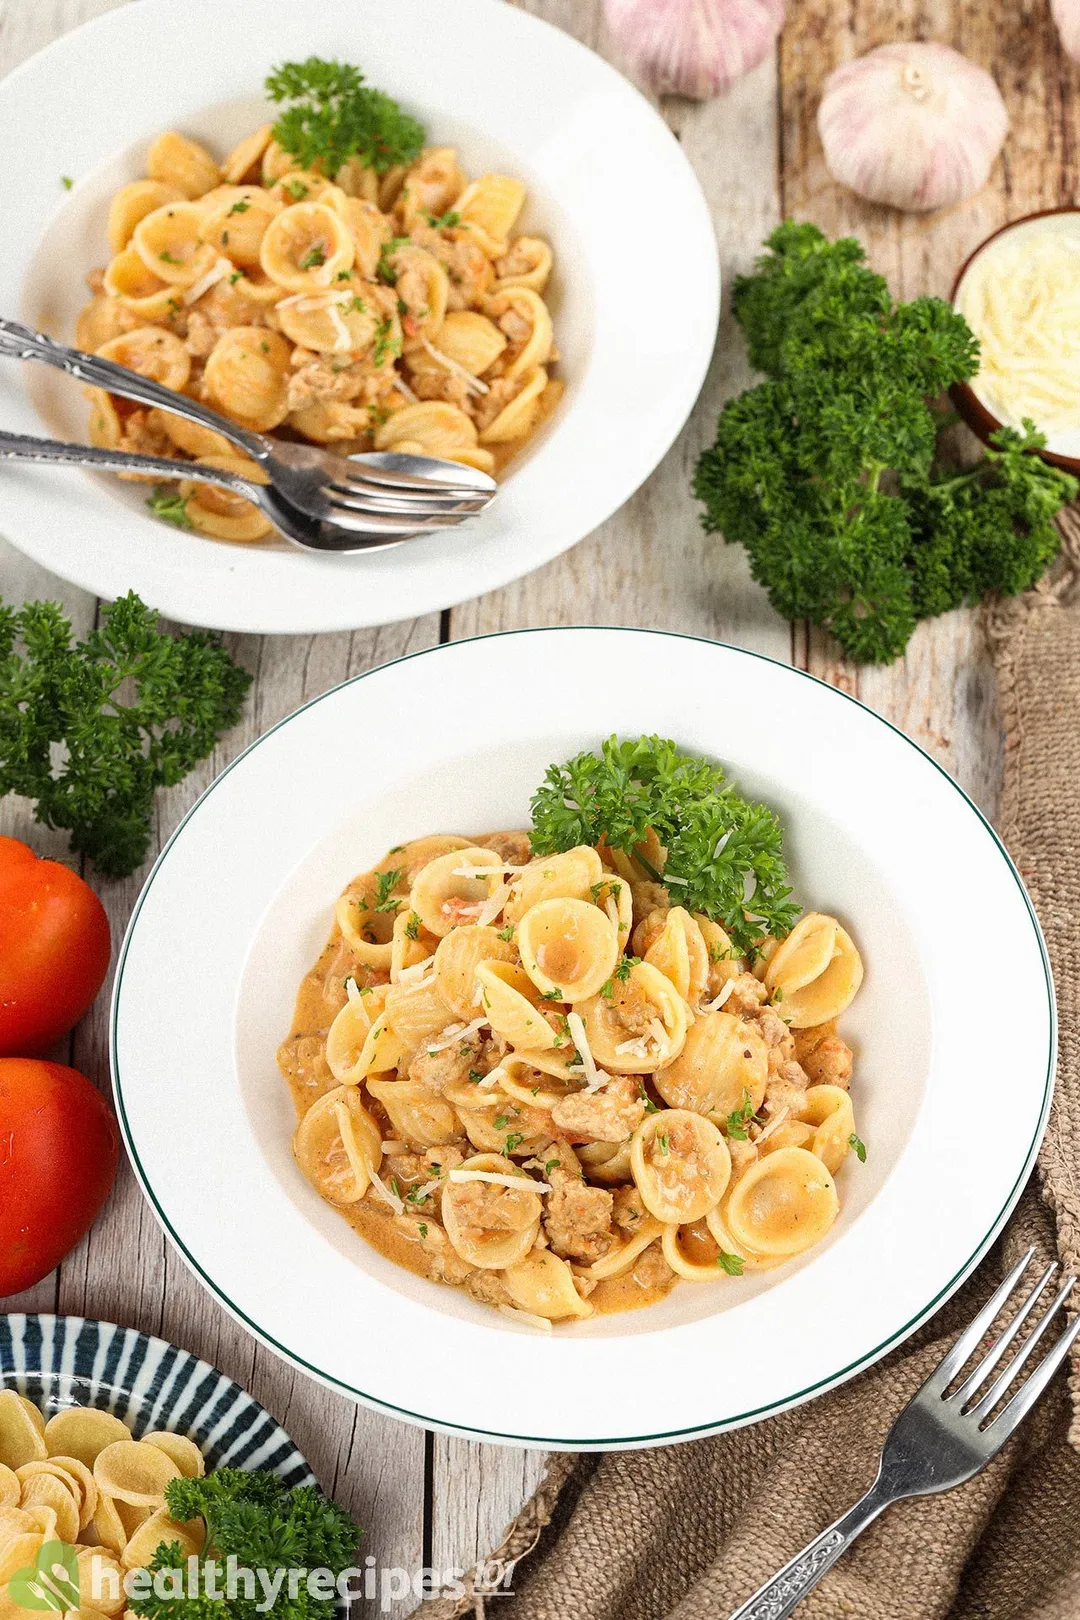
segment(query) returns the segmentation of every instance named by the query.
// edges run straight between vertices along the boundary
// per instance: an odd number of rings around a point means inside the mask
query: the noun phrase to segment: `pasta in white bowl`
[[[175,8],[160,0],[111,10],[50,46],[0,83],[0,110],[13,158],[0,181],[7,250],[0,255],[0,308],[70,344],[87,300],[86,275],[102,271],[102,291],[139,323],[125,333],[85,319],[83,341],[112,343],[172,381],[269,424],[284,406],[301,420],[268,429],[276,434],[311,431],[332,448],[388,435],[494,460],[501,487],[491,507],[452,536],[434,533],[377,554],[331,558],[305,554],[268,535],[254,545],[252,513],[180,487],[165,489],[158,509],[220,530],[216,537],[152,518],[147,484],[28,468],[0,482],[0,522],[6,535],[50,570],[108,599],[133,589],[171,618],[216,629],[285,634],[381,625],[440,609],[502,585],[573,545],[626,501],[671,445],[697,397],[714,344],[720,303],[715,231],[695,174],[661,118],[624,78],[565,33],[500,0],[456,0],[451,28],[440,0],[366,0],[360,18],[354,0],[188,0],[182,53],[175,50]],[[272,68],[314,57],[359,68],[427,133],[420,218],[391,193],[393,163],[378,178],[385,209],[362,172],[332,156],[307,197],[291,197],[289,174],[263,176],[262,128],[292,110],[258,93]],[[0,416],[12,430],[85,442],[88,404],[77,385],[43,366],[10,366],[0,371]],[[326,267],[299,263],[311,251],[349,257],[338,223],[350,225],[353,279],[381,289],[378,298],[353,290],[368,308],[337,306],[334,285],[283,287],[265,272],[262,257],[288,282]],[[645,321],[670,242],[680,243],[678,345],[660,323]],[[393,283],[378,271],[385,230],[411,244],[385,256],[390,276],[400,273],[417,326],[392,356],[400,310],[381,306]],[[196,305],[210,320],[195,347],[231,335],[212,365],[188,349],[187,311]],[[172,426],[177,457],[232,455],[235,449]],[[129,411],[99,399],[95,436],[124,436]],[[459,258],[483,295],[454,308]],[[290,259],[292,221],[326,227]],[[633,253],[625,242],[646,196],[651,226]],[[159,440],[163,423],[135,424]]]
[[[990,830],[951,780],[914,745],[853,700],[797,671],[727,646],[640,630],[553,629],[452,643],[372,671],[318,699],[262,739],[217,780],[176,835],[144,890],[118,967],[112,1056],[118,1113],[136,1172],[166,1231],[217,1298],[294,1365],[390,1413],[476,1437],[573,1449],[659,1443],[756,1420],[834,1385],[902,1341],[970,1271],[1004,1222],[1032,1165],[1049,1101],[1054,1020],[1041,939],[1017,874]],[[581,796],[549,764],[601,753],[610,732],[676,737],[688,757],[728,762],[740,796],[776,808],[789,876],[764,859],[768,822],[739,820],[750,845],[697,821],[701,844],[665,826],[667,905],[580,834]],[[401,1205],[434,1178],[391,1179],[455,1145],[445,1259],[496,1280],[510,1309],[554,1324],[549,1331],[395,1262],[350,1224],[396,1223],[396,1210],[363,1182],[373,1169]],[[611,928],[651,1010],[642,1033],[614,1029],[604,988],[560,1013],[581,1021],[601,1085],[584,1081],[536,980],[583,970]],[[545,1227],[557,1168],[545,1144],[557,1112],[593,1212],[628,1203],[642,1177],[641,1229],[590,1259],[558,1255]],[[783,1094],[764,1017],[743,1016],[741,991],[776,1016],[835,961],[847,964],[841,999],[855,984],[840,922],[866,970],[832,1037],[820,1023],[789,1028],[808,1085]],[[320,972],[331,994],[287,1059],[304,1099],[304,1124],[274,1062],[297,992],[336,926],[343,973]],[[479,1081],[444,1071],[441,1092],[399,1065],[410,1046],[433,1072],[469,1034],[494,1048],[494,1017],[507,1047]],[[763,932],[792,944],[760,957],[737,992],[712,987],[719,927],[744,951]],[[603,914],[571,949],[523,921],[554,901]],[[645,1253],[666,1289],[642,1310],[601,1309]],[[704,1169],[689,1205],[667,1184],[662,1146],[642,1124]],[[469,1218],[493,1193],[510,1205],[495,1244]],[[655,1107],[626,1133],[616,1100],[642,1088]],[[486,832],[530,824],[537,848]],[[600,1092],[613,1103],[612,1132],[595,1130]],[[328,1160],[327,1200],[304,1171]],[[636,856],[658,869],[659,849],[646,838]],[[755,894],[734,856],[754,855]],[[1008,994],[1001,994],[1001,941],[1008,942]],[[622,844],[637,831],[632,818],[612,834]],[[730,1115],[745,1116],[746,1143],[731,1130]],[[575,1131],[575,1108],[590,1111],[590,1129]],[[742,909],[767,914],[753,935]]]

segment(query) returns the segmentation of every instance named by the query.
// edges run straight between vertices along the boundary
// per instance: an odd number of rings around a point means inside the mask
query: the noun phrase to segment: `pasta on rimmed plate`
[[[87,277],[93,295],[77,319],[76,344],[205,402],[242,426],[315,442],[346,454],[374,449],[440,456],[498,475],[555,407],[563,387],[550,373],[558,358],[552,321],[544,296],[554,260],[547,240],[518,230],[527,190],[517,177],[496,172],[469,179],[451,146],[420,146],[421,126],[407,162],[381,161],[380,150],[341,157],[341,130],[333,130],[325,157],[284,146],[289,114],[252,132],[222,159],[176,130],[158,135],[146,153],[146,176],[121,187],[108,213],[109,262]],[[90,439],[96,445],[207,463],[264,478],[251,459],[226,437],[161,410],[144,408],[91,387]],[[220,488],[182,479],[176,492],[163,485],[148,503],[160,517],[219,539],[246,542],[265,538],[272,526],[252,504]]]
[[[863,980],[859,949],[834,916],[806,912],[783,937],[761,937],[741,952],[718,921],[678,905],[678,879],[661,880],[665,853],[655,840],[628,854],[601,841],[534,856],[527,831],[439,835],[406,842],[351,882],[338,901],[329,942],[300,988],[292,1030],[277,1056],[298,1113],[294,1155],[311,1184],[378,1250],[416,1274],[454,1287],[537,1328],[654,1303],[678,1281],[711,1283],[780,1265],[824,1239],[839,1212],[836,1176],[850,1152],[863,1156],[849,1092],[854,1055],[836,1027]]]

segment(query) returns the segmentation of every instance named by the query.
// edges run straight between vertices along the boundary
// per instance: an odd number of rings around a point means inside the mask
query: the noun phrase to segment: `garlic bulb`
[[[1080,60],[1080,0],[1051,0],[1051,13],[1058,30],[1062,46],[1066,53],[1075,60]]]
[[[604,0],[605,15],[612,33],[628,57],[631,69],[660,94],[674,94],[704,100],[728,88],[768,56],[784,21],[784,0]]]
[[[1008,115],[998,88],[989,74],[946,45],[913,42],[884,45],[835,70],[826,81],[818,115],[818,127],[831,177],[869,200],[906,210],[922,211],[948,206],[969,197],[984,184],[1008,130]]]

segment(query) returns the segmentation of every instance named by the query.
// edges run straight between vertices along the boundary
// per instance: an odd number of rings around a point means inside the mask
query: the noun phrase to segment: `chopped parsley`
[[[506,1137],[504,1148],[505,1153],[508,1155],[514,1152],[521,1144],[525,1139],[523,1133],[512,1133]]]
[[[374,907],[375,912],[391,912],[399,909],[397,900],[392,893],[404,876],[404,869],[395,868],[388,871],[376,873],[376,893]]]
[[[228,280],[230,285],[234,285],[241,278],[243,274],[242,270],[236,270],[229,275]]]
[[[608,1000],[613,1000],[614,994],[614,986],[613,981],[610,977],[601,987],[600,992],[601,997]]]
[[[428,1227],[426,1223],[420,1222],[418,1228],[419,1234],[422,1240],[426,1240],[428,1233]]]
[[[742,1141],[748,1139],[748,1127],[753,1118],[755,1110],[749,1089],[744,1088],[741,1104],[727,1116],[726,1125],[727,1135],[733,1139]]]
[[[67,175],[63,175],[61,178],[61,183],[65,190],[71,190],[74,184],[73,178]]]
[[[505,1114],[500,1114],[494,1118],[493,1122],[495,1129],[500,1130],[505,1129],[509,1123],[509,1117]]]
[[[186,512],[186,499],[177,490],[165,484],[156,486],[146,503],[155,516],[181,529],[192,530],[193,525]]]
[[[426,221],[433,229],[448,229],[459,225],[461,221],[461,215],[456,211],[451,209],[440,216],[436,216],[429,213],[425,214]]]
[[[542,992],[540,999],[551,1002],[564,1002],[566,998],[559,987],[553,987],[551,991]]]
[[[424,145],[426,130],[389,96],[368,86],[358,66],[326,60],[312,55],[302,62],[287,62],[274,69],[266,79],[266,94],[276,103],[290,103],[273,125],[273,138],[306,169],[320,168],[332,176],[352,156],[382,176],[391,166],[412,164]]]
[[[866,1163],[867,1151],[865,1144],[855,1132],[852,1132],[849,1137],[849,1145],[856,1156],[861,1163]]]
[[[558,1157],[547,1160],[544,1165],[544,1174],[549,1176],[553,1169],[558,1168],[561,1162]]]
[[[498,931],[498,938],[504,942],[508,942],[512,941],[514,934],[514,925],[508,924]]]
[[[373,352],[373,362],[376,367],[381,366],[388,355],[395,356],[401,352],[400,338],[394,335],[394,324],[391,317],[387,316],[381,321],[376,329]]]
[[[415,911],[411,911],[405,925],[404,931],[408,938],[414,941],[418,939],[421,920],[419,916]]]
[[[282,186],[297,203],[309,195],[309,187],[306,182],[296,177],[286,177],[282,182]]]
[[[381,245],[376,274],[379,279],[392,286],[396,285],[398,273],[389,262],[389,258],[401,248],[410,244],[410,238],[406,236],[394,236]]]
[[[299,262],[298,269],[306,270],[322,266],[326,261],[326,253],[319,244],[314,244]]]
[[[630,974],[632,961],[636,961],[636,958],[624,958],[620,960],[615,969],[613,975],[614,979],[624,982],[628,981]]]
[[[431,1197],[430,1189],[422,1187],[413,1187],[406,1196],[404,1201],[407,1203],[418,1204],[426,1201]]]
[[[251,206],[250,201],[244,197],[236,201],[229,209],[227,217],[237,214],[242,214],[249,210]]]
[[[670,1138],[667,1132],[656,1135],[656,1141],[662,1155],[667,1156],[670,1151]]]
[[[744,1272],[744,1260],[739,1255],[722,1251],[716,1256],[716,1265],[729,1276],[741,1276]]]
[[[168,250],[162,250],[158,256],[161,261],[174,265],[181,265],[183,261],[173,255]]]

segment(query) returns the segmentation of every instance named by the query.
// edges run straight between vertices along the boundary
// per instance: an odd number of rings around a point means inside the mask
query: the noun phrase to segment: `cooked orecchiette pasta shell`
[[[237,542],[249,542],[262,539],[271,532],[272,523],[254,503],[229,490],[191,480],[182,480],[180,488],[187,516],[197,530],[215,538]],[[230,454],[201,456],[197,458],[200,463],[238,474],[257,483],[268,483],[268,475],[255,462],[233,450]]]
[[[525,913],[517,927],[517,943],[524,969],[540,992],[561,1001],[577,1003],[596,995],[612,975],[619,953],[617,933],[606,913],[590,901],[570,898],[555,898],[538,902]]]
[[[841,1087],[828,1084],[820,1084],[807,1088],[805,1105],[799,1110],[799,1120],[812,1130],[812,1140],[805,1145],[819,1158],[834,1175],[850,1150],[851,1138],[855,1128],[853,1108],[849,1093]]]
[[[827,1234],[838,1212],[838,1198],[831,1174],[821,1160],[805,1149],[792,1147],[766,1155],[751,1166],[736,1183],[722,1213],[735,1240],[762,1254],[787,1257],[805,1251]]]
[[[84,306],[77,319],[75,331],[76,348],[89,352],[95,352],[102,344],[139,325],[139,317],[118,299],[104,295],[97,295]]]
[[[497,292],[513,287],[525,287],[542,294],[550,277],[553,261],[552,249],[546,241],[538,238],[522,236],[510,243],[507,253],[495,262],[496,279],[493,290]]]
[[[681,995],[695,1006],[706,986],[708,975],[708,954],[700,929],[694,920],[684,908],[676,906],[668,910],[660,933],[645,953],[644,959],[667,976]]]
[[[513,945],[501,937],[499,931],[489,925],[455,929],[441,939],[435,954],[435,977],[440,994],[457,1017],[465,1022],[475,1019],[481,1011],[480,995],[476,977],[476,969],[484,961],[513,962],[516,954]]]
[[[291,350],[286,340],[279,334],[262,327],[240,326],[226,330],[218,339],[207,360],[204,373],[204,391],[209,402],[233,418],[260,431],[266,431],[282,422],[288,412],[287,383],[290,370]]]
[[[352,237],[354,248],[354,266],[367,280],[374,280],[383,247],[392,237],[392,228],[390,222],[373,201],[358,196],[341,194],[339,198],[331,195],[330,204],[342,217]]]
[[[506,347],[507,339],[490,319],[474,310],[449,311],[438,333],[437,351],[475,377],[480,378],[496,360]]]
[[[769,1270],[785,1264],[787,1257],[766,1255],[754,1250],[745,1243],[736,1241],[725,1222],[723,1206],[718,1206],[707,1213],[705,1223],[719,1250],[740,1260],[745,1271]],[[729,1189],[728,1200],[732,1194]]]
[[[234,188],[230,194],[209,211],[202,203],[202,234],[205,241],[212,246],[214,253],[226,256],[234,265],[254,269],[260,267],[261,244],[266,229],[280,211],[280,206],[268,192],[257,186],[245,186]]]
[[[199,280],[215,262],[218,255],[215,247],[202,239],[202,216],[198,205],[184,201],[168,203],[146,215],[136,225],[131,243],[148,269],[162,280],[179,287],[187,287]]]
[[[134,247],[129,246],[113,258],[105,270],[103,278],[104,291],[110,296],[118,299],[127,307],[146,320],[163,320],[176,311],[179,306],[176,290],[148,268]]]
[[[553,327],[549,310],[540,295],[526,287],[516,287],[493,294],[487,301],[487,312],[511,331],[513,352],[504,367],[504,375],[510,378],[525,377],[546,364],[553,349]]]
[[[449,1181],[443,1190],[441,1216],[451,1244],[462,1258],[481,1269],[502,1270],[523,1260],[532,1248],[539,1230],[542,1208],[540,1195],[523,1187],[510,1189],[491,1184]],[[466,1171],[480,1171],[513,1176],[517,1181],[526,1179],[521,1169],[508,1158],[492,1152],[479,1154],[467,1159],[460,1168]]]
[[[744,969],[743,960],[734,948],[726,931],[717,923],[701,914],[694,913],[694,917],[702,936],[707,951],[709,966],[707,986],[709,998],[715,997],[722,990],[724,983],[740,974]]]
[[[271,186],[283,176],[292,171],[298,171],[300,166],[297,159],[271,138],[264,149],[260,169],[262,183],[266,186]]]
[[[123,430],[120,418],[112,398],[105,390],[89,387],[83,390],[91,405],[91,409],[88,427],[88,437],[91,444],[97,448],[112,449],[119,447]]]
[[[589,1180],[607,1186],[627,1185],[632,1179],[632,1170],[630,1156],[630,1139],[622,1143],[599,1142],[583,1144],[575,1149],[576,1154],[587,1174]]]
[[[787,1118],[757,1142],[758,1155],[763,1156],[769,1153],[792,1147],[806,1148],[812,1151],[815,1132],[813,1127],[797,1119]],[[823,1153],[818,1155],[825,1162]],[[829,1164],[830,1171],[834,1168]]]
[[[509,1052],[498,1063],[503,1075],[499,1083],[499,1092],[526,1106],[548,1111],[565,1098],[581,1089],[582,1081],[580,1076],[544,1074],[535,1061],[536,1053],[524,1054]]]
[[[191,361],[183,342],[173,333],[157,326],[142,326],[112,339],[99,348],[98,354],[177,391],[182,390],[189,378]]]
[[[633,898],[630,886],[624,879],[605,873],[603,883],[590,887],[590,893],[596,904],[606,911],[617,934],[620,950],[625,949],[630,937],[633,924]]]
[[[484,961],[476,969],[482,1008],[493,1030],[513,1046],[527,1053],[558,1047],[561,1038],[543,1016],[539,1007],[539,992],[523,968],[512,963]]]
[[[674,1061],[682,1050],[687,1032],[687,1008],[668,978],[646,962],[631,964],[626,977],[614,977],[611,996],[598,995],[579,1006],[595,1063],[612,1073],[648,1074]]]
[[[368,1070],[362,1059],[373,1023],[384,1007],[375,1005],[372,994],[362,995],[357,992],[350,995],[333,1020],[327,1035],[325,1053],[327,1063],[338,1084],[356,1085],[364,1078]]]
[[[419,915],[422,925],[441,939],[459,925],[475,923],[485,904],[501,886],[503,865],[497,852],[472,845],[434,857],[414,877],[409,898],[410,907]],[[471,875],[478,868],[481,875]]]
[[[389,213],[394,206],[404,184],[408,167],[399,164],[391,166],[380,179],[377,198],[379,208],[385,213]]]
[[[311,350],[327,353],[357,353],[368,350],[375,340],[383,313],[363,292],[364,283],[357,283],[355,290],[347,288],[310,294],[299,294],[279,301],[276,314],[282,329],[293,342]]]
[[[145,216],[169,203],[182,200],[185,195],[178,186],[151,180],[138,180],[121,187],[110,203],[107,226],[107,236],[111,255],[119,254],[128,244],[136,227]]]
[[[862,982],[863,968],[861,957],[851,938],[835,919],[818,913],[810,913],[800,919],[790,934],[776,946],[767,963],[763,983],[778,1002],[784,1019],[795,1028],[809,1027],[836,1018],[850,1005]]]
[[[410,886],[418,874],[429,862],[442,855],[475,847],[475,840],[460,835],[434,834],[407,841],[386,858],[384,865],[402,871],[405,885]]]
[[[265,275],[261,268],[249,267],[246,272],[238,270],[233,272],[228,281],[228,289],[238,299],[268,308],[277,304],[285,294],[285,290],[277,283]],[[221,282],[210,293],[220,292]]]
[[[592,899],[594,886],[600,895],[607,891],[600,888],[606,878],[598,852],[590,846],[582,845],[563,852],[533,859],[514,879],[504,913],[506,920],[516,926],[527,911],[541,901],[554,898]]]
[[[221,166],[221,173],[224,181],[231,184],[239,184],[250,179],[254,180],[260,173],[260,163],[271,141],[272,127],[268,122],[242,139],[230,152]]]
[[[217,164],[205,147],[174,131],[165,131],[153,142],[147,154],[147,173],[150,179],[175,186],[189,199],[201,197],[219,183],[221,175]]]
[[[521,1055],[531,1067],[561,1083],[565,1083],[568,1089],[579,1089],[584,1077],[584,1071],[576,1056],[572,1042],[567,1036],[555,1033],[553,1047],[524,1049]]]
[[[406,232],[425,221],[427,216],[442,217],[465,189],[467,179],[457,164],[456,150],[452,147],[426,148],[409,170],[397,200],[397,213]]]
[[[377,204],[378,192],[378,176],[375,170],[364,163],[356,154],[344,161],[334,176],[335,184],[350,198],[360,199]]]
[[[577,1292],[570,1267],[550,1250],[535,1250],[523,1260],[503,1271],[502,1280],[515,1305],[524,1311],[555,1321],[590,1317],[593,1313],[593,1306]]]
[[[448,1005],[443,1000],[431,975],[425,978],[392,984],[387,992],[386,1009],[388,1020],[401,1045],[404,1053],[411,1055],[424,1045],[436,1043],[448,1027],[457,1021]]]
[[[540,399],[548,383],[548,376],[543,367],[538,367],[535,371],[523,377],[521,389],[480,434],[481,444],[508,442],[526,435],[534,425],[538,411]]]
[[[748,1092],[753,1113],[763,1104],[768,1076],[768,1049],[757,1025],[723,1010],[700,1014],[688,1029],[680,1055],[655,1075],[656,1089],[671,1106],[707,1115],[725,1116],[742,1107]]]
[[[331,286],[339,272],[351,270],[355,253],[352,237],[340,213],[328,206],[315,202],[296,204],[285,208],[274,218],[263,235],[260,250],[260,262],[263,270],[271,279],[293,292],[317,291]]]
[[[363,1105],[358,1087],[339,1086],[320,1097],[301,1119],[294,1136],[293,1149],[300,1168],[325,1199],[338,1204],[354,1203],[363,1197],[370,1183],[370,1172],[381,1164],[381,1132]]]
[[[525,202],[526,192],[524,185],[514,177],[489,172],[472,183],[457,198],[454,210],[464,222],[478,227],[490,240],[492,244],[503,244],[507,242]]]
[[[665,1224],[661,1244],[663,1254],[673,1272],[682,1279],[693,1282],[715,1282],[727,1274],[718,1264],[717,1246],[703,1221],[689,1225]]]
[[[700,1115],[684,1110],[668,1109],[646,1116],[633,1135],[630,1152],[631,1172],[644,1204],[658,1220],[683,1224],[699,1220],[722,1199],[731,1175],[731,1162],[726,1142],[717,1127]]]
[[[406,443],[417,446],[420,453],[440,457],[450,456],[457,448],[474,446],[476,442],[476,428],[470,418],[455,405],[439,401],[425,401],[415,404],[409,404],[394,413],[376,430],[374,443],[378,450],[400,450]]]
[[[367,873],[352,882],[336,903],[335,918],[344,938],[359,961],[368,967],[389,971],[391,965],[394,921],[397,911],[407,906],[408,895],[397,889],[380,902],[375,873]]]
[[[282,207],[318,201],[325,202],[334,207],[346,199],[342,189],[321,174],[308,170],[292,170],[270,188],[267,194],[273,202]]]
[[[163,431],[175,446],[196,459],[212,456],[235,456],[237,452],[235,445],[223,435],[169,411],[155,409],[150,414],[150,421],[154,427]]]
[[[455,1110],[438,1094],[424,1084],[407,1080],[372,1080],[367,1081],[367,1090],[386,1111],[396,1137],[405,1140],[412,1147],[424,1148],[442,1145],[461,1136],[461,1127]]]
[[[371,424],[371,412],[367,406],[357,406],[341,401],[316,400],[307,405],[291,412],[287,418],[287,423],[306,438],[324,444],[356,439],[368,431]]]
[[[394,922],[391,945],[391,981],[397,983],[407,970],[422,963],[434,954],[436,940],[419,927],[419,920],[413,913],[404,910],[397,912]]]
[[[494,454],[478,446],[466,446],[454,445],[445,452],[446,459],[456,461],[464,465],[470,466],[492,475],[496,467],[496,459]]]
[[[631,1270],[644,1251],[662,1234],[664,1224],[649,1214],[637,1223],[636,1228],[624,1242],[614,1247],[598,1260],[582,1268],[587,1276],[601,1281],[624,1275]]]

